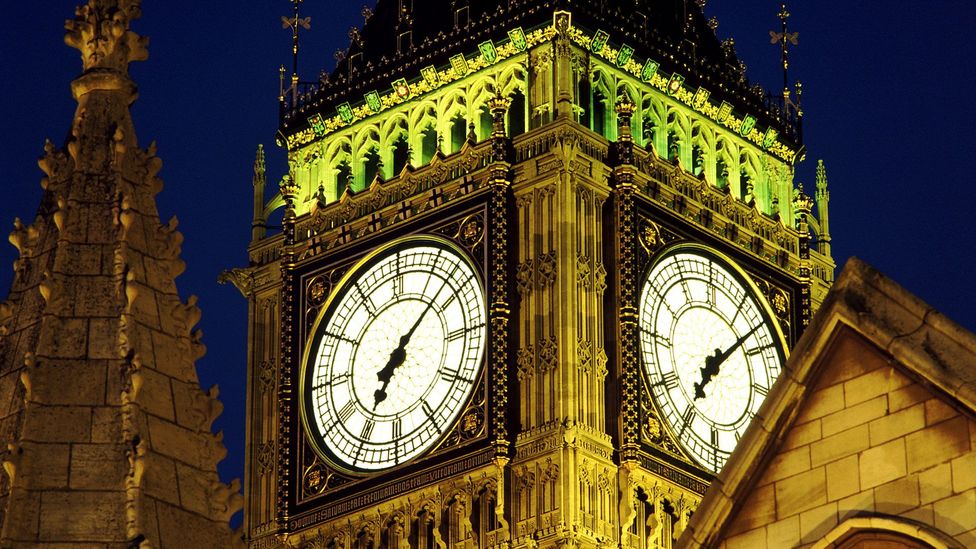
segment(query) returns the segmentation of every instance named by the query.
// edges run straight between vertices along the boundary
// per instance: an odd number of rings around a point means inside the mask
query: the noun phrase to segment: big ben
[[[771,98],[748,84],[731,43],[718,41],[697,3],[683,0],[492,0],[380,0],[331,75],[312,85],[295,80],[282,94],[278,144],[287,151],[289,172],[266,204],[263,150],[255,163],[255,213],[249,268],[233,275],[250,300],[245,535],[250,547],[396,548],[671,547],[759,407],[832,280],[825,177],[820,174],[814,198],[794,181],[794,166],[804,158],[799,110],[789,91]],[[281,209],[281,230],[269,231],[267,219]]]

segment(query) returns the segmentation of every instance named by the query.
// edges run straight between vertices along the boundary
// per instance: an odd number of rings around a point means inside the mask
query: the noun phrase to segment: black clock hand
[[[430,309],[433,302],[431,301],[408,332],[400,338],[399,346],[391,352],[390,358],[387,363],[377,374],[378,380],[382,382],[382,387],[374,392],[374,411],[378,404],[387,398],[386,390],[393,375],[396,369],[404,363],[406,356],[405,348],[413,334]]]
[[[434,298],[430,301],[406,334],[400,338],[399,346],[391,352],[390,358],[386,364],[377,374],[378,380],[382,382],[381,388],[374,392],[374,411],[379,403],[385,400],[388,396],[386,390],[393,375],[396,369],[404,363],[406,355],[405,349],[415,331],[439,297],[444,288],[449,285],[446,279]],[[457,271],[460,266],[456,265],[450,276],[452,277]]]
[[[762,326],[758,325],[743,336],[739,337],[735,343],[723,352],[717,348],[714,355],[705,357],[705,366],[700,369],[702,381],[694,384],[695,394],[695,399],[697,400],[705,397],[704,388],[719,372],[721,366],[741,345]]]

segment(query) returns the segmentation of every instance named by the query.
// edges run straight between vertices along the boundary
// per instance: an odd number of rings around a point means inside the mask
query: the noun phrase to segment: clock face
[[[307,350],[302,382],[304,420],[318,449],[334,466],[352,473],[366,473],[386,469],[413,459],[435,446],[458,418],[472,394],[481,367],[486,338],[484,291],[471,261],[447,241],[430,237],[403,239],[372,254],[349,272],[324,308]]]
[[[681,246],[668,252],[654,264],[642,288],[639,314],[642,355],[651,393],[665,421],[686,451],[703,467],[717,473],[725,463],[780,372],[784,361],[785,344],[778,328],[771,320],[768,308],[742,272],[713,252],[697,246]]]

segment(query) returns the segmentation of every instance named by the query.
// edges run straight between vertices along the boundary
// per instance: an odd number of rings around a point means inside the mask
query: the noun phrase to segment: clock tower
[[[749,86],[731,43],[718,41],[697,3],[680,0],[429,0],[380,0],[341,57],[337,70],[313,84],[294,80],[282,94],[278,144],[287,151],[289,170],[267,203],[263,149],[255,162],[255,210],[249,267],[227,273],[250,301],[245,534],[250,547],[382,548],[597,547],[670,548],[762,401],[834,277],[827,230],[826,176],[819,170],[815,203],[794,180],[794,165],[804,158],[798,110],[789,93],[771,98]],[[281,230],[270,231],[268,218],[281,210]]]

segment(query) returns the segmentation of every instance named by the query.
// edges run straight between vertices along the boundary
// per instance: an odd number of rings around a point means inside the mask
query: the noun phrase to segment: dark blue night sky
[[[793,50],[791,78],[804,81],[805,142],[809,153],[797,177],[812,194],[816,159],[825,160],[830,183],[833,254],[840,266],[851,255],[860,256],[967,329],[976,329],[974,201],[976,154],[976,101],[972,99],[976,71],[970,30],[976,27],[976,9],[962,0],[935,0],[931,2],[820,0],[791,3],[791,30],[800,31],[800,45]],[[281,29],[281,16],[290,12],[288,0],[235,2],[224,0],[144,0],[144,16],[133,29],[151,38],[150,59],[131,68],[141,94],[132,111],[142,147],[157,140],[167,188],[157,197],[162,218],[178,215],[186,241],[182,251],[189,268],[177,282],[183,296],[199,295],[208,354],[196,364],[204,387],[219,382],[225,410],[216,427],[224,431],[229,454],[220,469],[225,479],[243,476],[247,304],[234,287],[216,285],[217,275],[226,268],[245,265],[251,218],[251,172],[255,148],[261,142],[269,152],[269,184],[275,184],[284,170],[284,153],[272,143],[277,124],[278,65],[291,63],[289,31]],[[81,70],[78,52],[63,45],[63,24],[80,0],[47,0],[30,2],[6,2],[0,25],[0,115],[3,131],[0,141],[0,222],[10,227],[15,216],[30,220],[39,202],[41,173],[36,164],[46,137],[62,145],[76,105],[70,96],[69,83]],[[711,0],[705,13],[718,18],[720,38],[733,36],[751,80],[777,89],[782,81],[777,47],[769,44],[769,30],[778,29],[778,2],[767,0]],[[303,41],[302,79],[314,80],[320,69],[334,67],[333,52],[348,45],[347,31],[362,24],[361,2],[306,0],[303,9],[314,25]],[[7,295],[16,251],[12,246],[0,246],[0,294]]]

